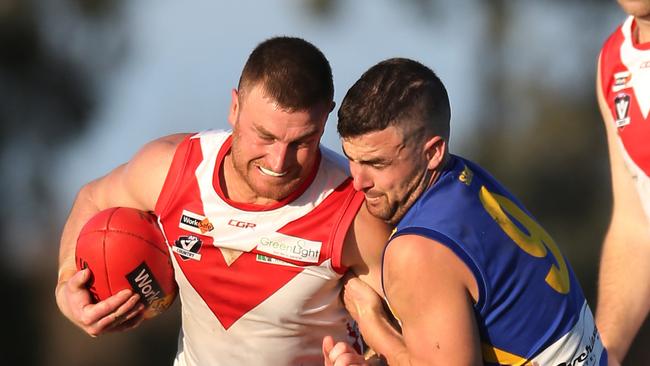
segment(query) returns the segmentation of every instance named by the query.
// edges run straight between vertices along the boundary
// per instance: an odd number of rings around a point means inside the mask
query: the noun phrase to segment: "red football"
[[[177,293],[177,287],[174,279],[173,268],[165,240],[156,222],[156,217],[150,213],[131,208],[121,207],[114,207],[99,212],[86,223],[79,234],[76,249],[76,269],[89,268],[92,274],[89,284],[89,288],[96,301],[102,300],[128,287],[140,295],[141,300],[146,306],[144,318],[151,318],[163,312],[173,303]]]

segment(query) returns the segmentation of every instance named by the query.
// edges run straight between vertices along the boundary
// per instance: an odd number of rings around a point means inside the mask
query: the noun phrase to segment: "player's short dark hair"
[[[439,135],[448,140],[449,135],[450,109],[448,94],[442,82],[432,70],[420,63],[406,58],[393,58],[381,62],[367,70],[355,84],[347,92],[338,111],[338,131],[341,137],[355,137],[366,133],[383,130],[392,125],[402,127],[404,131]]]
[[[312,44],[300,38],[282,36],[268,39],[257,46],[250,55],[243,69],[239,82],[239,93],[243,95],[254,86],[262,84],[265,95],[271,98],[283,108],[290,110],[305,110],[322,103],[330,104],[333,100],[334,88],[331,68],[329,62],[320,50]]]

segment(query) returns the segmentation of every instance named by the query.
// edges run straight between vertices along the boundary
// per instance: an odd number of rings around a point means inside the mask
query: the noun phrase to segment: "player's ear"
[[[235,125],[238,119],[239,109],[240,108],[239,101],[239,94],[237,90],[233,88],[231,92],[231,102],[229,110],[228,119],[229,124],[234,128]]]
[[[446,151],[446,140],[442,137],[437,135],[431,137],[425,142],[424,147],[424,152],[426,159],[428,162],[426,169],[433,170],[437,169],[445,157]]]

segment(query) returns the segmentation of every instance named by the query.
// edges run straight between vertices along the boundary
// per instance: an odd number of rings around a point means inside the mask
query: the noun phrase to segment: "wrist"
[[[63,297],[61,294],[66,282],[65,280],[61,281],[58,281],[56,286],[55,289],[55,300],[57,305],[59,309],[64,315],[67,313],[65,307],[65,303]]]
[[[67,268],[63,267],[59,269],[57,283],[55,287],[55,297],[57,304],[62,311],[63,309],[63,305],[61,302],[60,295],[61,291],[65,286],[68,280],[76,273],[76,269]]]
[[[363,328],[365,325],[369,328],[374,327],[381,323],[387,322],[387,316],[383,309],[375,307],[371,308],[361,309],[357,308],[357,315],[359,326]]]
[[[384,357],[388,360],[395,360],[401,358],[403,354],[408,355],[400,332],[394,327],[383,309],[375,311],[367,311],[364,315],[359,317],[358,323],[359,329],[369,347],[378,354]]]
[[[76,267],[65,266],[61,266],[59,269],[58,273],[57,282],[57,287],[58,289],[59,285],[67,281],[68,280],[77,272]]]

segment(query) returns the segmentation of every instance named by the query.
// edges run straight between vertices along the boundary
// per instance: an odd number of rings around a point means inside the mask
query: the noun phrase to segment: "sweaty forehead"
[[[342,140],[342,148],[344,153],[349,159],[360,162],[381,159],[393,159],[400,155],[404,147],[402,135],[392,126],[381,131],[372,132],[357,136],[344,138]]]

